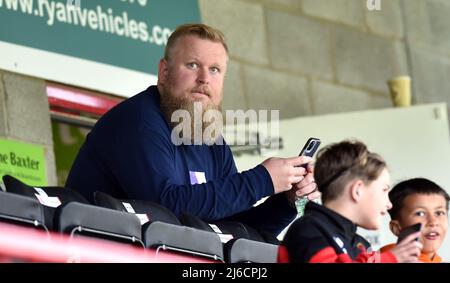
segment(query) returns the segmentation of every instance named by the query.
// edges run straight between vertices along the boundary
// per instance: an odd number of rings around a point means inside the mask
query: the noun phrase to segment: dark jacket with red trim
[[[390,252],[381,253],[377,252],[367,252],[370,245],[365,239],[356,233],[357,226],[348,219],[324,206],[310,202],[306,205],[305,214],[303,217],[296,220],[289,228],[279,249],[278,262],[287,263],[285,262],[302,263],[326,263],[375,262],[397,262],[395,256]]]

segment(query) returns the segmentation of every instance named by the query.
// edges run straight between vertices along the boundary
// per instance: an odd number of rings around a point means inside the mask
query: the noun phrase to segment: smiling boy
[[[393,206],[389,213],[391,217],[390,228],[393,233],[398,236],[401,230],[411,225],[418,223],[422,223],[421,235],[419,239],[423,246],[419,261],[429,263],[438,263],[442,261],[441,257],[437,253],[445,237],[448,227],[448,206],[450,198],[447,192],[435,183],[427,179],[421,178],[414,178],[402,182],[396,185],[389,194]],[[382,248],[381,251],[386,251],[391,249],[396,244],[391,244]]]

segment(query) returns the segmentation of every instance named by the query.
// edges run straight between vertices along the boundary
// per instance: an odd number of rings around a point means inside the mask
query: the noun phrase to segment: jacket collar
[[[342,233],[342,235],[348,235],[351,237],[356,234],[357,226],[352,222],[348,219],[340,214],[324,206],[311,201],[307,203],[305,210],[305,215],[309,213],[313,213],[319,216],[320,220],[318,221],[325,221],[330,223],[337,228],[338,232]]]

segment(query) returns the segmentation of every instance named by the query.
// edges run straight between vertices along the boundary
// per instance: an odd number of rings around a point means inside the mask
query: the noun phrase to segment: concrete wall
[[[230,49],[231,64],[225,86],[224,109],[279,109],[281,118],[393,107],[385,81],[394,76],[409,74],[413,80],[413,104],[436,102],[445,102],[450,106],[450,17],[450,0],[381,0],[381,10],[369,11],[366,0],[199,0],[202,17],[206,23],[221,29],[227,38]]]
[[[45,84],[43,80],[37,79],[3,71],[0,70],[0,138],[19,140],[27,143],[44,146],[47,170],[47,178],[50,185],[56,185],[56,177],[52,134],[51,130],[49,106],[47,100],[47,94],[45,88]]]

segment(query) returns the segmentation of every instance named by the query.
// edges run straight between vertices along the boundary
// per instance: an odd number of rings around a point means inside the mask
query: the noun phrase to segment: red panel
[[[101,116],[113,107],[122,101],[122,99],[102,96],[94,92],[61,85],[53,83],[47,83],[46,89],[49,103],[51,107],[62,108],[66,109],[72,112],[85,112]]]
[[[22,260],[26,262],[130,262],[188,263],[213,263],[214,261],[204,258],[194,257],[186,255],[162,251],[156,255],[155,250],[140,248],[125,244],[112,242],[93,238],[83,237],[69,238],[68,236],[56,233],[51,233],[48,235],[44,232],[33,229],[10,224],[0,223],[0,262],[6,262],[16,260]]]

